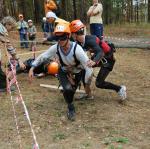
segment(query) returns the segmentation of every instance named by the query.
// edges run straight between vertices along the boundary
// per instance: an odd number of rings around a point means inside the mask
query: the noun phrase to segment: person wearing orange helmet
[[[70,23],[65,20],[57,17],[55,13],[51,11],[50,11],[46,13],[46,20],[47,22],[46,27],[50,34],[49,36],[43,39],[43,42],[48,41],[52,41],[57,39],[55,39],[54,30],[55,26],[59,23],[68,23],[66,24]]]
[[[126,99],[126,88],[123,84],[122,86],[113,84],[113,83],[105,81],[106,78],[112,70],[115,63],[114,53],[114,49],[113,44],[108,45],[105,41],[101,40],[97,37],[94,35],[85,35],[84,32],[84,24],[79,20],[75,20],[70,23],[70,29],[72,33],[72,37],[82,46],[84,50],[91,52],[89,53],[93,53],[93,55],[87,65],[91,67],[100,67],[99,73],[98,74],[96,78],[96,87],[103,89],[109,89],[113,90],[117,92],[121,98],[121,102],[122,101]],[[91,95],[91,91],[89,86],[89,88],[87,94],[80,98],[89,98]]]
[[[68,106],[67,115],[68,119],[71,120],[75,120],[75,108],[73,102],[74,95],[77,88],[82,77],[82,70],[85,69],[85,80],[84,80],[86,85],[91,83],[91,79],[93,74],[93,70],[91,67],[87,66],[87,62],[90,61],[88,57],[80,45],[79,45],[75,42],[71,42],[70,39],[71,34],[69,26],[69,22],[68,24],[64,23],[58,23],[56,27],[55,28],[54,33],[58,42],[54,45],[52,46],[45,52],[39,56],[37,58],[32,64],[32,67],[29,72],[29,77],[32,81],[33,75],[33,70],[44,61],[51,58],[56,58],[59,63],[59,67],[58,76],[61,86],[62,84],[63,90],[63,95],[66,102]]]
[[[50,61],[47,61],[43,63],[42,63],[37,67],[36,68],[35,70],[34,68],[34,75],[38,77],[43,77],[47,75],[51,75],[56,76],[58,74],[58,70],[59,66],[58,63],[52,60],[48,60]],[[31,67],[32,67],[32,63],[33,63],[35,59],[34,58],[30,58],[26,60],[23,62],[23,63],[25,67],[22,69],[19,64],[18,62],[16,65],[16,72],[17,74],[24,73],[28,73]]]

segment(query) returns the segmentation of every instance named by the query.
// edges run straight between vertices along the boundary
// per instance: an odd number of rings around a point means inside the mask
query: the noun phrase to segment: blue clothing
[[[54,31],[53,26],[51,23],[47,22],[42,22],[42,29],[44,33],[44,37],[46,38],[50,36],[53,31]]]
[[[20,38],[21,43],[20,44],[21,48],[28,48],[27,32],[28,26],[28,25],[26,21],[18,21],[17,24],[18,25],[17,28],[19,32]]]
[[[21,43],[20,44],[21,48],[28,48],[28,43],[27,34],[24,34],[20,33],[19,36],[20,34],[20,39]]]
[[[98,38],[103,39],[103,24],[97,23],[93,23],[91,24],[90,25],[90,29],[91,35],[96,35]]]
[[[42,22],[42,28],[43,32],[45,32],[49,33],[54,31],[52,24],[48,22]]]

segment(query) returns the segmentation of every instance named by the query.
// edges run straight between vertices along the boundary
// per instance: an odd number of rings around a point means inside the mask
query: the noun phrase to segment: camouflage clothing
[[[17,59],[16,54],[16,49],[13,47],[8,38],[8,33],[5,27],[0,23],[0,40],[1,44],[6,43],[6,47],[8,52],[13,58]],[[1,60],[1,51],[3,50],[0,50],[0,62]]]
[[[0,43],[2,44],[6,43],[6,47],[9,54],[15,59],[17,59],[16,55],[16,51],[14,47],[13,47],[9,41],[8,37],[8,33],[5,27],[0,23]],[[7,88],[6,87],[6,76],[4,72],[2,71],[1,64],[1,52],[5,50],[6,49],[0,49],[0,90],[3,89]]]

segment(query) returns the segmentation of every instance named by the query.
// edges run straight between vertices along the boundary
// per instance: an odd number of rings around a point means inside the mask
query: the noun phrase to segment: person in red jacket
[[[94,35],[85,35],[84,32],[84,24],[79,20],[75,20],[70,23],[70,29],[72,33],[73,38],[87,51],[91,51],[89,52],[94,54],[93,55],[87,66],[96,67],[100,67],[100,69],[98,74],[96,78],[96,87],[103,89],[110,89],[116,91],[119,95],[121,97],[121,101],[125,100],[126,98],[126,86],[122,85],[122,86],[114,84],[105,80],[109,74],[113,69],[115,63],[114,52],[114,48],[109,46],[107,43],[102,40],[102,41],[97,37]],[[88,98],[91,96],[90,87],[87,89],[90,93],[87,92],[87,95],[84,96],[84,98]]]

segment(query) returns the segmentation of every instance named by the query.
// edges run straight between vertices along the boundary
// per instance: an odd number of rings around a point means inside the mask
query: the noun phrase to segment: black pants
[[[0,65],[0,89],[2,89],[6,88],[6,76],[4,72],[3,73],[2,69]]]
[[[109,74],[112,70],[115,63],[115,61],[113,57],[113,54],[111,58],[106,58],[107,62],[106,64],[102,64],[102,66],[101,66],[98,74],[96,78],[96,87],[103,89],[108,89],[115,90],[117,92],[119,91],[121,87],[112,83],[105,81],[105,80]]]
[[[75,73],[74,79],[75,85],[72,85],[67,76],[68,76],[68,73],[64,71],[61,69],[60,68],[58,75],[59,80],[61,85],[62,85],[63,89],[63,95],[67,104],[71,104],[73,102],[73,98],[76,90],[82,77],[81,72],[76,74]]]

